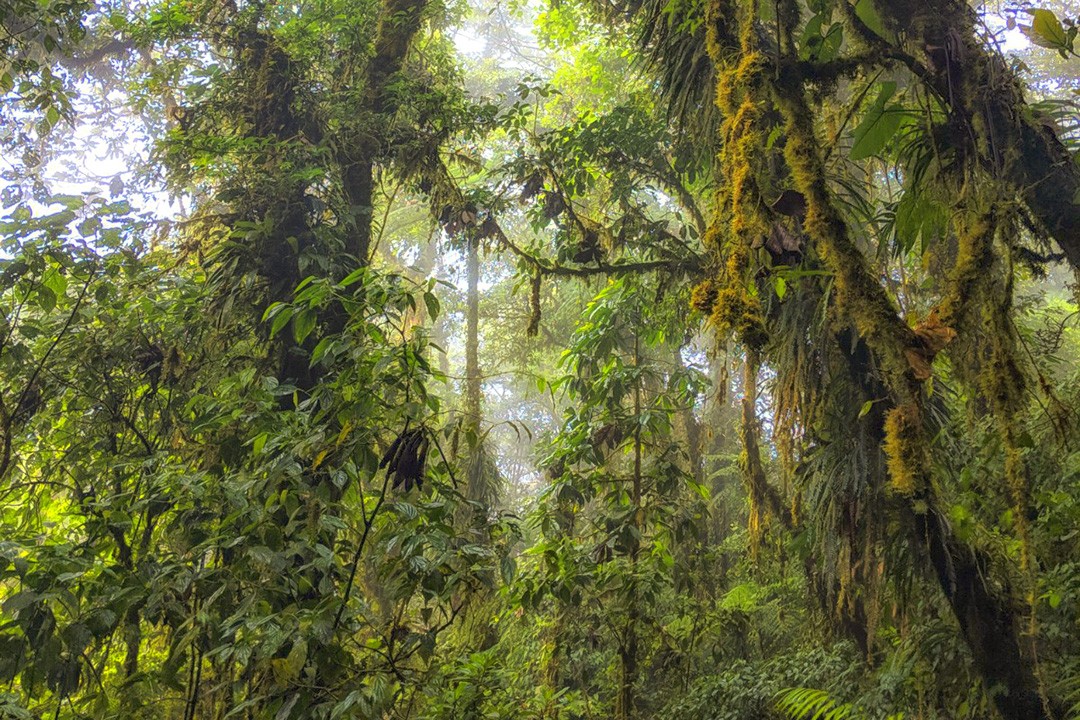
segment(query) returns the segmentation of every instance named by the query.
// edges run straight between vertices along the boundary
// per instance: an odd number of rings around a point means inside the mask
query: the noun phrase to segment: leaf
[[[4,601],[1,607],[5,613],[15,613],[37,602],[40,598],[40,594],[26,589],[11,596]]]
[[[367,271],[367,268],[357,268],[342,278],[340,283],[338,283],[338,287],[342,289],[348,287],[361,279]]]
[[[906,112],[900,104],[894,104],[886,107],[886,104],[895,92],[896,86],[895,82],[884,82],[877,98],[853,133],[853,143],[850,153],[851,160],[863,160],[881,152],[899,129]]]
[[[787,291],[787,285],[786,280],[781,276],[777,276],[775,283],[775,291],[778,298],[782,300],[785,296]]]
[[[429,319],[434,320],[438,317],[440,310],[440,304],[438,299],[432,292],[428,291],[423,294],[423,299],[428,313]]]
[[[323,337],[317,344],[312,353],[310,364],[313,366],[320,362],[332,345],[333,341],[332,337]]]
[[[84,197],[80,195],[62,194],[53,194],[48,199],[48,204],[59,204],[63,205],[70,210],[80,210],[84,205],[85,201]]]
[[[857,17],[874,33],[884,38],[889,39],[890,35],[886,30],[883,22],[875,7],[873,0],[858,0],[855,6],[854,11]]]
[[[904,353],[905,357],[909,364],[912,373],[915,379],[921,381],[926,380],[931,377],[932,373],[931,367],[932,357],[928,357],[927,353],[923,350],[918,348],[905,348]]]
[[[56,298],[63,297],[66,293],[68,282],[65,276],[63,275],[55,267],[49,269],[42,278],[42,283],[51,290]]]
[[[262,321],[265,322],[272,317],[274,317],[277,313],[281,312],[283,308],[287,307],[284,303],[278,302],[273,302],[265,310],[262,317]]]
[[[832,62],[839,54],[840,48],[843,42],[843,27],[841,23],[833,23],[822,39],[817,52],[817,61],[821,63]]]
[[[270,337],[274,338],[288,323],[293,314],[293,310],[290,306],[278,304],[268,309],[267,314],[269,315],[273,310],[273,320],[270,331]]]
[[[1032,24],[1021,28],[1033,43],[1041,47],[1071,51],[1072,45],[1065,30],[1060,21],[1052,11],[1040,8],[1027,11],[1033,16]]]
[[[290,678],[297,678],[306,663],[308,654],[308,645],[306,639],[300,638],[293,645],[286,659],[286,668]]]
[[[505,556],[500,559],[500,574],[504,584],[509,585],[513,582],[516,571],[516,561],[511,557]]]
[[[875,400],[868,400],[862,405],[858,415],[860,419],[867,415],[871,410],[874,404]]]
[[[80,222],[77,228],[82,237],[89,237],[95,234],[101,227],[101,222],[99,218],[95,217],[91,217]]]
[[[57,297],[55,293],[48,285],[42,284],[37,289],[35,296],[38,306],[47,312],[55,309]],[[24,325],[23,331],[26,335],[26,328]]]
[[[305,309],[293,317],[293,333],[294,339],[297,344],[302,344],[315,328],[316,320],[316,315],[314,311],[310,309]]]
[[[290,716],[293,708],[299,699],[300,695],[295,693],[290,699],[281,706],[275,715],[275,720],[287,720]]]

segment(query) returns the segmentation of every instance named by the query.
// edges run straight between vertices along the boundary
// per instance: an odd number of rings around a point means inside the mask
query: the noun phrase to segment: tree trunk
[[[1080,205],[1075,202],[1080,193],[1080,169],[1056,134],[1052,121],[1041,122],[1025,103],[1019,82],[1001,58],[987,49],[977,30],[979,21],[973,7],[964,0],[876,0],[875,6],[885,25],[908,39],[903,48],[894,48],[866,26],[858,28],[863,38],[908,64],[951,111],[968,136],[984,168],[1007,182],[1025,203],[1039,224],[1058,243],[1072,268],[1080,270]]]
[[[1000,589],[991,586],[991,561],[986,553],[956,538],[945,519],[935,510],[911,515],[911,523],[924,542],[936,577],[951,607],[983,681],[999,712],[1005,720],[1049,720],[1065,717],[1065,710],[1056,700],[1044,700],[1030,659],[1022,651],[1019,627],[1022,610],[1012,601],[1007,586]]]
[[[359,121],[339,147],[338,163],[341,168],[343,187],[351,219],[346,251],[355,256],[361,266],[368,264],[371,249],[374,193],[374,172],[381,149],[379,134],[386,131],[398,104],[388,90],[388,80],[402,69],[410,44],[420,28],[423,12],[428,0],[386,0],[380,12],[374,47],[375,51],[366,68],[364,106],[357,109]]]
[[[629,549],[630,571],[631,575],[629,583],[627,620],[620,648],[620,685],[615,714],[619,720],[630,720],[636,716],[636,685],[638,673],[638,626],[640,622],[640,611],[637,587],[638,558],[640,550],[640,538],[644,530],[642,519],[643,512],[642,443],[641,431],[642,393],[640,374],[634,386],[634,449],[632,487],[631,491],[632,523],[636,532]],[[639,338],[635,333],[634,346],[634,367],[640,364]]]
[[[478,352],[479,296],[478,284],[479,280],[479,250],[477,240],[469,237],[466,246],[466,279],[467,283],[466,306],[466,328],[465,357],[466,369],[464,404],[465,422],[474,434],[478,436],[480,427],[482,394]]]

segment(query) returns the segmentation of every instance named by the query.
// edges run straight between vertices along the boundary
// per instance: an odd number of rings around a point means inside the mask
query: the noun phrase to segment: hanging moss
[[[1012,504],[1017,533],[1021,543],[1021,566],[1026,569],[1031,565],[1030,531],[1028,518],[1030,511],[1030,487],[1022,451],[1018,446],[1025,403],[1024,393],[1027,381],[1018,353],[1015,331],[1010,322],[1012,286],[1011,269],[998,262],[994,252],[995,238],[998,233],[1015,232],[1016,224],[1003,212],[997,199],[986,202],[990,209],[982,212],[972,210],[960,214],[955,221],[957,251],[947,290],[931,315],[945,325],[961,327],[971,339],[952,361],[959,375],[974,387],[989,406],[995,419],[1004,450],[1004,479]],[[978,205],[977,200],[969,199],[967,204]]]
[[[979,305],[980,282],[986,279],[993,263],[993,239],[998,222],[995,211],[983,213],[964,213],[956,222],[957,237],[957,248],[955,261],[950,274],[948,289],[932,314],[943,325],[954,328],[962,322],[970,309]]]
[[[534,337],[538,335],[542,316],[540,297],[542,276],[538,270],[533,276],[531,280],[530,307],[530,317],[526,332],[527,337]]]
[[[885,420],[885,432],[884,447],[890,479],[894,491],[907,496],[912,496],[921,488],[928,463],[920,408],[914,403],[905,403],[894,408],[887,413]]]
[[[1019,361],[1014,331],[1005,319],[1011,307],[1011,283],[1003,290],[1008,293],[1002,304],[988,304],[983,313],[991,330],[989,360],[978,377],[984,397],[989,401],[998,425],[1004,451],[1004,476],[1013,507],[1014,522],[1021,545],[1021,566],[1024,571],[1033,570],[1031,535],[1029,516],[1031,512],[1030,483],[1019,439],[1023,433],[1022,422],[1024,417],[1026,377]]]
[[[721,334],[733,333],[745,345],[756,350],[763,347],[768,340],[760,301],[753,291],[755,271],[752,248],[756,239],[767,234],[767,225],[761,216],[761,201],[755,168],[765,141],[761,132],[765,58],[754,47],[756,40],[753,30],[754,4],[747,1],[732,9],[720,0],[715,0],[706,6],[707,48],[717,70],[716,103],[724,117],[720,128],[722,147],[718,160],[723,179],[716,196],[716,219],[705,235],[704,244],[716,259],[717,275],[696,288],[692,300],[694,307],[709,314],[710,321]],[[738,26],[737,50],[731,47],[733,40],[727,32],[728,23],[734,15]]]
[[[881,363],[890,388],[900,403],[913,401],[921,394],[920,381],[929,376],[923,364],[933,359],[931,349],[901,317],[860,250],[856,247],[844,222],[831,199],[813,128],[813,118],[799,87],[777,83],[776,88],[777,105],[783,115],[787,132],[785,157],[796,186],[806,199],[807,211],[803,227],[826,265],[833,274],[838,307],[852,318],[859,333],[868,343]]]
[[[705,314],[710,314],[712,311],[717,299],[718,291],[712,279],[706,279],[697,285],[692,289],[690,305],[696,310]]]

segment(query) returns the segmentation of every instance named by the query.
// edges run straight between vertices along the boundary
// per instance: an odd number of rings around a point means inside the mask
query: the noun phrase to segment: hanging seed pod
[[[426,432],[422,427],[405,431],[398,436],[384,455],[378,468],[385,468],[394,489],[403,488],[406,493],[414,487],[421,488],[426,464],[426,457],[429,445],[429,439]]]

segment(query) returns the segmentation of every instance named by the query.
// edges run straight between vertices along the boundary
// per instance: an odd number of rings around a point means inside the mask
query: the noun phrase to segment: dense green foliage
[[[960,0],[698,0],[474,6],[423,0],[0,2],[0,718],[433,719],[1080,718],[1080,166],[1076,161],[1077,108],[1068,92],[1078,33],[1069,6],[974,9]]]

